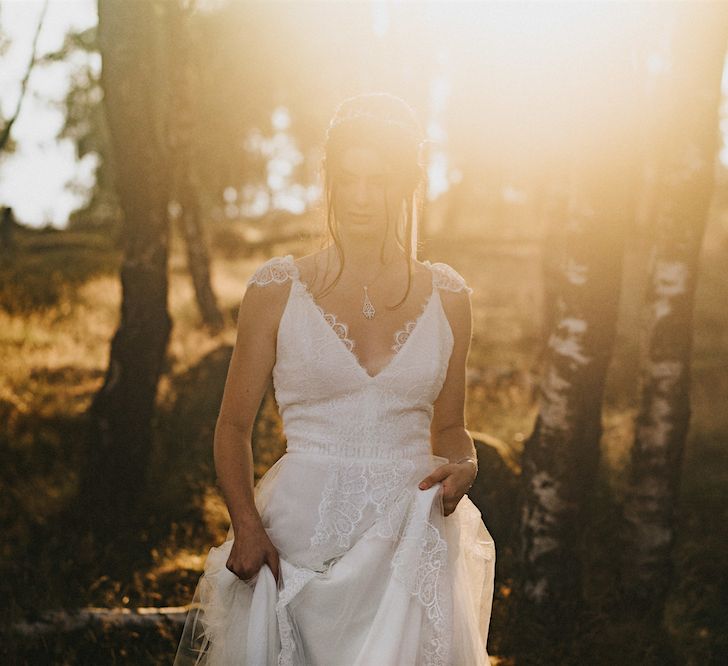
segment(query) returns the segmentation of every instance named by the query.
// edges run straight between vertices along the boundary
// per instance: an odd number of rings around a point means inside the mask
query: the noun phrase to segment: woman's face
[[[365,147],[350,147],[343,153],[338,173],[334,174],[337,184],[334,202],[334,214],[342,233],[351,237],[381,237],[387,225],[387,206],[389,210],[390,234],[394,231],[401,215],[402,192],[398,191],[386,164],[375,150]]]

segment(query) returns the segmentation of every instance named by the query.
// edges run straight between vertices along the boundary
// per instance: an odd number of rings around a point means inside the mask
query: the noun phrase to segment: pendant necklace
[[[367,285],[363,285],[364,295],[363,305],[362,309],[362,313],[364,317],[370,320],[374,318],[376,311],[369,297],[368,292],[368,286],[370,286],[379,278],[386,267],[385,264],[380,270],[374,279]]]

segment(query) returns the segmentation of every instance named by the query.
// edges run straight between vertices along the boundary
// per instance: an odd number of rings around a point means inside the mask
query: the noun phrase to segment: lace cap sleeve
[[[456,292],[465,290],[469,295],[474,291],[466,282],[462,275],[449,265],[443,262],[438,262],[429,264],[432,271],[435,285],[438,288]]]
[[[273,282],[278,283],[283,283],[289,279],[294,275],[295,267],[292,255],[287,255],[283,257],[279,256],[273,257],[266,261],[257,268],[247,282],[248,286],[252,285],[263,286],[267,285]]]

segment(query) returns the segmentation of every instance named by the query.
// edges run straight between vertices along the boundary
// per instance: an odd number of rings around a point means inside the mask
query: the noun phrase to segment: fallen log
[[[18,622],[10,625],[10,632],[16,635],[31,638],[68,633],[87,628],[122,628],[127,630],[140,629],[149,629],[164,623],[181,629],[190,606],[179,606],[177,607],[140,607],[135,609],[125,608],[110,608],[88,607],[75,610],[58,610],[46,611],[38,615],[37,619]]]

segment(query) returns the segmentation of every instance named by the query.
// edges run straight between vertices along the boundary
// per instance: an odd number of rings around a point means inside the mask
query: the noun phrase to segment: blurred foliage
[[[51,307],[65,300],[72,304],[74,300],[75,289],[96,275],[118,273],[120,254],[107,234],[76,232],[64,232],[52,227],[37,229],[17,227],[14,236],[17,247],[14,252],[0,255],[0,309],[13,314],[20,314]]]

